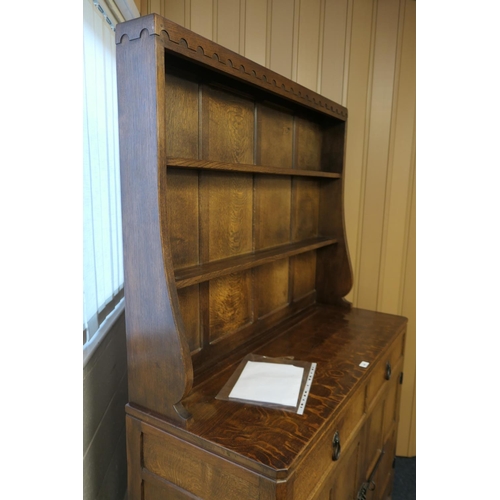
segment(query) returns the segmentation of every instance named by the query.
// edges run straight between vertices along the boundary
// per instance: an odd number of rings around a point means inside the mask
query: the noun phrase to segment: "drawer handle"
[[[388,361],[386,365],[386,377],[385,375],[386,380],[390,380],[392,374],[392,370],[391,363]]]
[[[333,444],[333,452],[332,459],[333,461],[337,461],[339,459],[341,451],[341,447],[339,433],[340,432],[336,431],[333,437],[332,446]]]

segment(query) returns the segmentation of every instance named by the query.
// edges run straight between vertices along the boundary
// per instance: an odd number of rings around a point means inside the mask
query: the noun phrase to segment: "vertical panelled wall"
[[[349,114],[345,185],[346,228],[354,276],[354,287],[348,298],[357,307],[404,315],[409,321],[397,454],[401,456],[416,455],[415,422],[415,332],[416,328],[415,221],[415,32],[416,4],[414,0],[141,0],[141,15],[155,12],[172,20],[346,106]]]

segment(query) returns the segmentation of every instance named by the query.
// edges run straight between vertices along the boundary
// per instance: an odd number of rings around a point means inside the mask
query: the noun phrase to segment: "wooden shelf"
[[[251,173],[275,175],[298,176],[302,176],[322,178],[338,179],[342,176],[337,173],[311,170],[297,169],[290,169],[284,168],[263,166],[259,165],[239,164],[180,158],[167,158],[167,167],[173,167],[228,171],[246,173]]]
[[[315,238],[304,241],[285,245],[260,251],[250,254],[240,255],[225,259],[204,264],[181,269],[175,271],[175,279],[177,288],[182,288],[233,273],[249,269],[258,266],[327,246],[332,245],[337,243],[337,239],[319,238]]]

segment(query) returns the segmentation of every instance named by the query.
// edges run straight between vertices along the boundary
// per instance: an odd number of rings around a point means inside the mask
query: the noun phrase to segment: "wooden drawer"
[[[295,474],[293,490],[293,498],[302,499],[308,498],[326,476],[332,474],[348,453],[359,428],[364,414],[364,396],[365,390],[364,385],[356,392],[337,418],[330,424],[325,432],[300,465]],[[333,461],[333,438],[337,431],[339,436],[341,449],[338,460]]]
[[[222,499],[231,500],[273,498],[272,486],[268,492],[260,480],[259,476],[233,463],[147,425],[143,425],[142,441],[143,445],[143,478],[148,482],[153,481],[151,491],[166,488],[174,498],[202,498],[207,500]],[[151,499],[157,499],[156,495],[150,494]]]
[[[385,383],[399,375],[394,372],[394,369],[400,359],[403,355],[404,343],[404,335],[402,334],[396,339],[387,352],[377,363],[373,369],[367,386],[366,399],[366,410],[368,411],[376,396],[384,385]],[[389,377],[388,366],[390,371],[390,380]]]
[[[361,450],[361,444],[362,440],[358,438],[350,444],[336,470],[324,480],[320,484],[309,500],[329,500],[334,499],[349,500],[355,498],[355,494],[360,489],[359,478],[359,461]]]

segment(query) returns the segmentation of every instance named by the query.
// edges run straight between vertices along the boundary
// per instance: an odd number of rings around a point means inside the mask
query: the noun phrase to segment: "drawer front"
[[[142,478],[148,484],[149,496],[152,500],[157,498],[157,492],[167,487],[171,495],[175,490],[175,498],[201,498],[206,500],[221,499],[233,500],[270,498],[263,489],[259,476],[237,465],[181,440],[147,425],[143,425],[143,465]]]
[[[323,481],[317,491],[313,495],[312,500],[326,500],[337,499],[344,500],[356,498],[357,493],[359,489],[359,462],[361,451],[361,439],[356,439],[349,447],[337,469]]]
[[[367,387],[366,409],[369,409],[374,399],[383,386],[389,381],[398,376],[393,370],[397,364],[399,360],[403,355],[404,343],[404,336],[402,333],[395,341],[384,356],[377,363],[373,369]]]
[[[365,390],[364,385],[355,393],[337,418],[332,423],[301,464],[295,473],[294,486],[294,498],[304,499],[309,497],[326,475],[332,474],[340,465],[346,455],[350,455],[350,448],[355,445],[353,441],[364,414],[364,396]],[[333,440],[336,433],[339,439],[340,451],[337,460],[333,460],[334,452]]]
[[[400,384],[397,376],[395,376],[383,386],[383,390],[379,393],[375,400],[375,404],[371,407],[366,423],[366,439],[364,455],[364,467],[365,475],[367,478],[373,469],[386,442],[394,431],[397,423],[396,419],[401,385]]]

